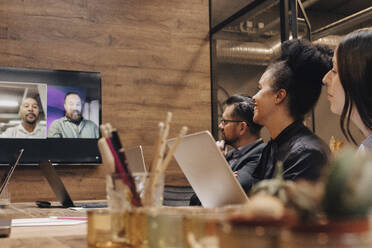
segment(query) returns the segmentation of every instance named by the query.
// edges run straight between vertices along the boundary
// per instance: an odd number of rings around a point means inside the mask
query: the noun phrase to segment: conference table
[[[225,235],[225,241],[221,240],[220,247],[250,247],[275,248],[279,247],[291,248],[300,247],[304,248],[321,247],[333,248],[348,247],[372,247],[372,230],[361,234],[351,235],[350,234],[333,236],[322,233],[304,234],[285,231],[280,231],[280,236],[277,227],[262,228],[258,226],[254,227],[248,227],[240,226],[228,235]],[[5,238],[0,238],[0,248],[11,248],[15,247],[20,248],[45,248],[43,247],[63,248],[88,247],[87,238],[87,223],[81,219],[81,223],[68,225],[13,226],[9,237]],[[13,221],[22,219],[35,220],[57,216],[74,219],[79,219],[87,216],[86,210],[77,210],[62,208],[39,208],[33,203],[12,203],[7,209],[0,209],[0,218],[12,218]],[[372,220],[371,216],[368,221]]]
[[[31,248],[42,248],[46,247],[63,248],[88,247],[86,239],[87,227],[87,223],[79,223],[81,224],[63,225],[52,225],[30,226],[14,226],[12,227],[10,236],[6,238],[0,238],[0,248],[11,248],[15,247],[20,248],[24,247]],[[38,218],[59,217],[86,217],[86,210],[75,210],[63,208],[39,208],[33,203],[12,203],[8,208],[0,209],[0,218],[25,219]]]

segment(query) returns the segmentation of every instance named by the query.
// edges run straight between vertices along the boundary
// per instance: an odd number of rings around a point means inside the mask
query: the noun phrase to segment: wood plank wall
[[[208,31],[209,25],[208,0],[25,0],[0,0],[0,66],[87,71],[102,72],[102,104],[103,122],[110,122],[119,130],[124,146],[129,147],[141,144],[144,148],[146,163],[150,164],[153,144],[157,134],[157,123],[165,118],[167,111],[172,111],[174,115],[170,136],[175,136],[183,125],[187,125],[191,132],[210,129],[211,110],[210,103],[210,76]],[[57,169],[73,199],[101,199],[105,197],[105,184],[102,166],[63,166]],[[11,181],[10,186],[13,201],[33,201],[37,199],[55,199],[46,181],[37,168],[18,168]],[[175,185],[188,184],[174,160],[167,174],[167,183]]]

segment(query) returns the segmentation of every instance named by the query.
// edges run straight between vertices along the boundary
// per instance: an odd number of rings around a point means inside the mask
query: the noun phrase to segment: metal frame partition
[[[311,41],[311,26],[303,5],[300,0],[256,0],[250,3],[214,26],[212,26],[212,0],[209,1],[210,12],[210,29],[209,36],[210,42],[211,72],[211,103],[212,115],[211,122],[213,136],[217,139],[218,133],[218,121],[217,98],[217,79],[214,73],[216,66],[216,42],[214,36],[225,27],[238,23],[244,19],[253,18],[268,9],[275,5],[280,4],[280,26],[281,42],[289,40],[291,31],[293,39],[298,37],[298,22],[305,22],[308,30],[307,37]],[[314,121],[314,110],[312,114],[313,122],[312,120],[313,130],[315,130]],[[298,18],[298,9],[299,9],[304,19]]]

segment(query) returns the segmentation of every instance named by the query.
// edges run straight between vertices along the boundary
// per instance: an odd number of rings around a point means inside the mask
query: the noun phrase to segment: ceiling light
[[[0,100],[0,107],[18,107],[19,103],[18,105],[18,101],[14,100]]]

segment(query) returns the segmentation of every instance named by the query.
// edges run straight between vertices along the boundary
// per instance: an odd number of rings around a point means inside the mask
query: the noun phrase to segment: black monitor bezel
[[[102,163],[97,145],[98,139],[80,139],[58,138],[32,139],[0,138],[0,165],[7,165],[15,151],[21,149],[25,150],[19,165],[37,165],[41,162],[50,160],[53,164],[84,165],[98,165]],[[74,86],[74,82],[79,82],[79,80],[87,80],[94,77],[99,88],[97,92],[99,95],[99,124],[102,124],[102,80],[100,72],[61,70],[54,70],[27,68],[5,67],[0,67],[0,81],[26,83],[47,83],[48,85],[65,86]]]

